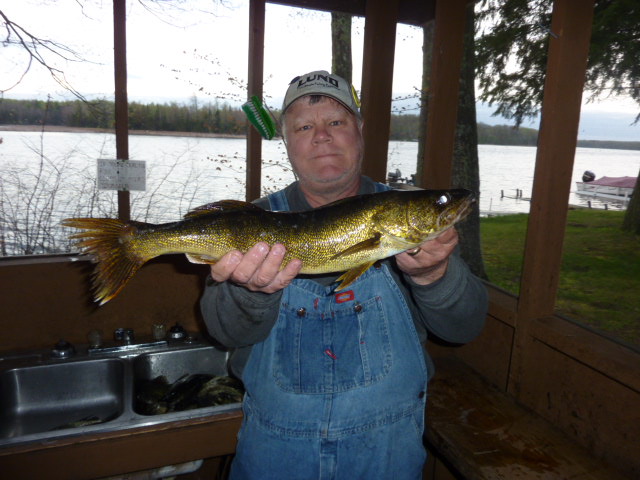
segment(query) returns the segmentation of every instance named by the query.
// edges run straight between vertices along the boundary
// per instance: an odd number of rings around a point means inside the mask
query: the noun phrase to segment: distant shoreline
[[[108,133],[115,134],[115,129],[109,129],[61,126],[51,125],[41,126],[33,125],[0,125],[0,131],[29,132],[38,132],[42,131],[47,132],[82,133]],[[244,135],[239,135],[199,132],[156,131],[148,130],[129,130],[130,135],[168,136],[193,137],[222,138],[236,139],[247,137]]]
[[[193,137],[231,139],[244,139],[247,135],[239,135],[216,133],[143,130],[129,130],[129,135]],[[640,142],[622,141],[584,140],[577,140],[577,146],[584,148],[634,150],[640,150]],[[108,133],[115,134],[115,129],[110,129],[45,125],[44,132],[86,133]],[[0,125],[0,131],[13,131],[38,132],[43,130],[42,126],[34,125]],[[512,146],[526,146],[535,147],[535,145],[510,143],[499,143],[486,142],[478,144],[487,145]],[[416,140],[404,140],[416,142]]]

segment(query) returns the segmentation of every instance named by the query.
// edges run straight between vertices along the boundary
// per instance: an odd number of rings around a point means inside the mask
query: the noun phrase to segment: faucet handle
[[[51,351],[51,355],[56,358],[68,358],[72,356],[76,353],[75,347],[72,344],[65,340],[62,339],[56,343]]]
[[[134,330],[131,328],[117,328],[114,332],[114,339],[117,341],[122,341],[126,344],[130,344],[135,341],[134,334]]]
[[[187,333],[185,329],[177,322],[176,323],[176,324],[169,329],[168,335],[169,339],[176,340],[181,340],[186,338],[187,337]]]

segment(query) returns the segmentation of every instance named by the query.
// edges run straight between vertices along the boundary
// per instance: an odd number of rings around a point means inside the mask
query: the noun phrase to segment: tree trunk
[[[463,62],[461,70],[458,113],[453,164],[453,187],[470,189],[479,197],[479,166],[477,144],[477,130],[475,100],[475,70],[474,17],[473,2],[468,5],[465,32]],[[428,112],[428,102],[430,83],[434,26],[434,21],[423,25],[423,73],[421,93],[421,106],[419,124],[418,153],[416,171],[416,184],[422,184],[424,168],[423,162]],[[459,233],[461,254],[473,273],[482,278],[487,278],[481,252],[479,203],[477,202],[467,219],[456,227]]]
[[[461,72],[455,149],[454,153],[452,186],[458,188],[465,188],[474,192],[479,200],[480,190],[478,148],[476,113],[475,83],[474,2],[467,6],[463,59]],[[467,219],[457,226],[460,238],[461,255],[474,274],[482,278],[487,278],[484,266],[481,249],[479,201],[477,201]]]
[[[627,207],[623,222],[622,229],[633,234],[640,235],[640,172],[639,172],[635,187],[630,201]]]
[[[352,84],[352,61],[351,38],[351,15],[337,12],[331,12],[331,19],[332,53],[332,73],[340,76]]]
[[[423,25],[423,69],[420,102],[420,112],[418,130],[418,149],[415,181],[417,186],[422,184],[424,168],[424,151],[426,136],[428,112],[428,105],[432,58],[433,38],[435,21],[431,21]]]

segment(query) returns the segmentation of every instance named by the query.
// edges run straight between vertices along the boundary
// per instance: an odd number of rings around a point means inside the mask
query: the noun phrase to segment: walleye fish
[[[213,264],[231,250],[247,251],[258,242],[281,243],[286,249],[283,265],[295,258],[302,260],[302,274],[321,274],[335,272],[346,272],[337,279],[340,283],[337,290],[347,287],[376,261],[415,247],[427,240],[436,237],[466,216],[475,200],[471,191],[459,190],[393,190],[347,198],[309,211],[287,212],[270,212],[250,203],[232,200],[225,200],[199,207],[187,214],[182,221],[156,225],[133,221],[128,222],[105,218],[72,218],[64,220],[62,225],[83,230],[69,237],[78,240],[77,245],[97,263],[93,277],[94,299],[102,305],[116,296],[128,281],[144,263],[155,257],[166,254],[185,253],[191,262]]]

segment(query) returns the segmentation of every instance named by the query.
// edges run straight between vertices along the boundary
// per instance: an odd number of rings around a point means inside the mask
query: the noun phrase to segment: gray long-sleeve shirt
[[[445,341],[453,343],[465,343],[476,337],[483,328],[488,302],[487,291],[481,281],[471,273],[458,253],[454,252],[450,257],[447,271],[441,279],[429,285],[419,285],[413,282],[410,277],[399,270],[393,257],[384,260],[403,294],[411,312],[418,335],[423,345],[429,333]],[[210,334],[223,345],[236,349],[231,358],[230,366],[233,373],[240,378],[252,346],[266,339],[278,317],[282,292],[271,294],[250,291],[231,282],[217,283],[208,278],[200,303],[203,317]],[[310,208],[296,181],[285,189],[291,210],[306,210]],[[308,276],[323,285],[332,284],[340,274]],[[374,193],[374,182],[364,176],[359,194]],[[433,375],[434,368],[430,357],[425,349],[425,359],[429,376]],[[262,198],[255,202],[260,206],[269,209],[268,199]]]

